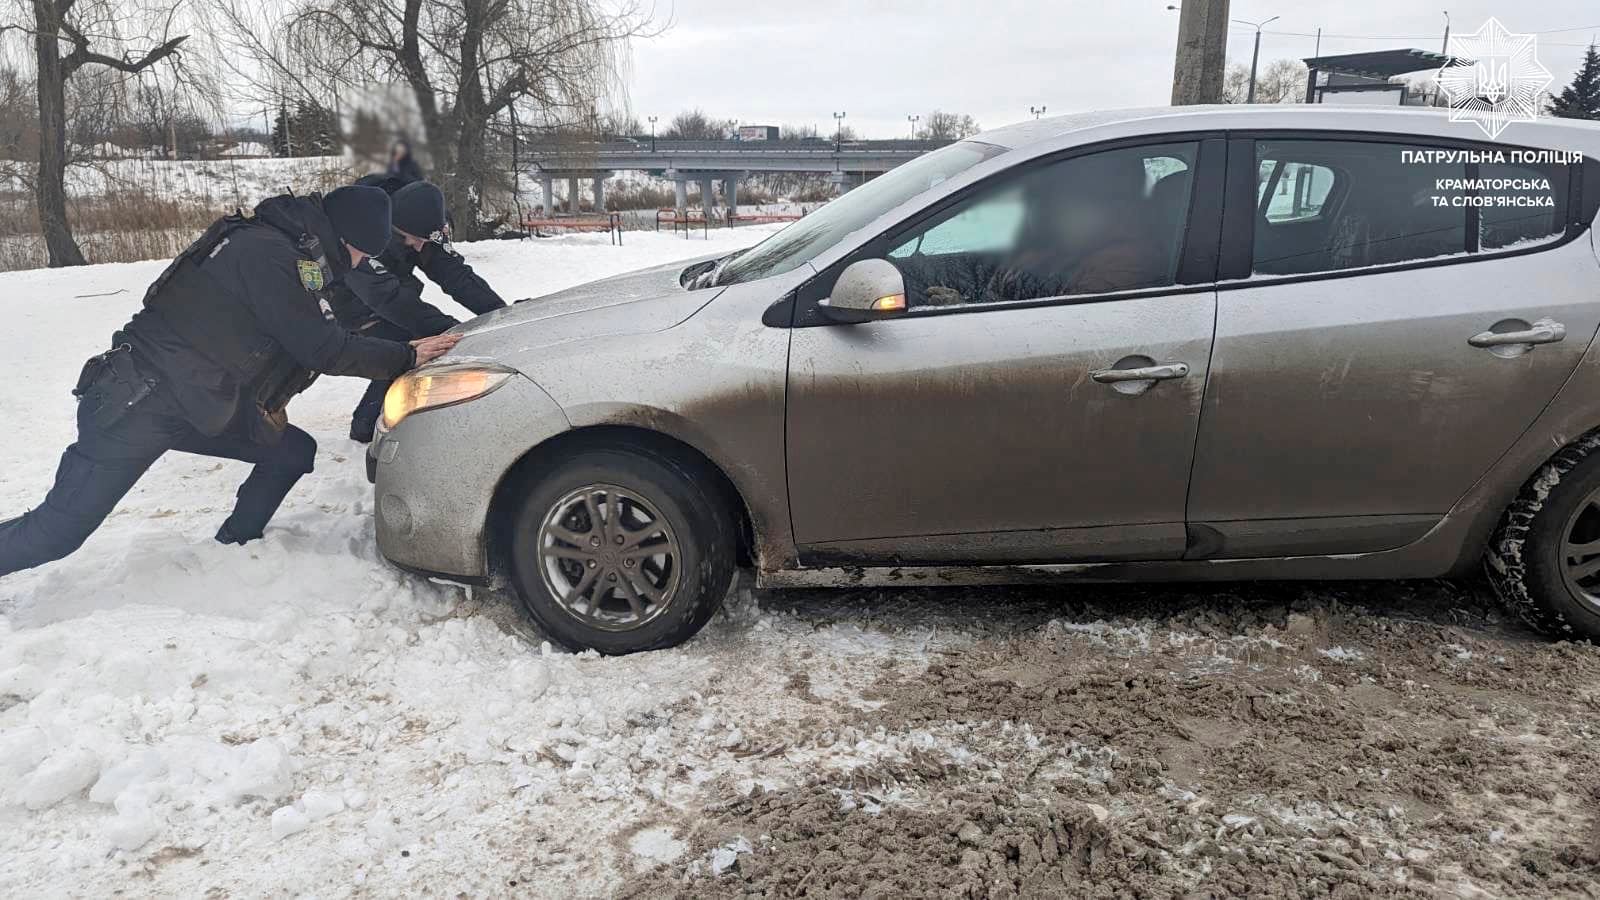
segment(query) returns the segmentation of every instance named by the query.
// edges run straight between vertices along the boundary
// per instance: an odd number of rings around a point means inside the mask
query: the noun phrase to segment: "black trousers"
[[[352,415],[352,438],[361,432],[366,440],[370,440],[378,418],[381,413],[384,398],[392,380],[371,381]],[[411,333],[385,320],[379,320],[375,325],[359,330],[360,335],[401,342],[407,342],[415,338]]]
[[[255,463],[254,469],[238,490],[236,506],[224,527],[240,540],[257,539],[293,485],[313,468],[316,444],[312,436],[290,425],[277,444],[263,445],[235,435],[206,436],[193,429],[159,388],[108,428],[96,424],[87,403],[78,408],[78,439],[64,452],[53,485],[42,504],[19,517],[0,523],[0,577],[64,557],[77,550],[154,462],[169,450]]]

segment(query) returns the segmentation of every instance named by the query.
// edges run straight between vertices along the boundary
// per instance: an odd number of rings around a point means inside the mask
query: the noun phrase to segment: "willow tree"
[[[137,7],[119,0],[13,0],[14,18],[2,27],[30,37],[38,106],[38,165],[33,184],[41,231],[47,248],[49,266],[81,265],[87,262],[72,233],[66,210],[65,174],[69,158],[67,143],[67,96],[69,83],[81,73],[99,68],[134,76],[166,60],[174,60],[187,36],[170,34],[176,14],[177,0],[163,6]]]
[[[617,87],[619,67],[630,41],[652,26],[633,5],[617,9],[600,0],[300,0],[289,10],[286,46],[293,58],[267,61],[304,82],[307,75],[319,83],[354,89],[376,81],[395,80],[405,84],[414,99],[432,169],[429,176],[443,188],[460,238],[482,237],[485,193],[507,163],[495,159],[490,135],[516,106],[522,121],[555,125],[591,117]]]

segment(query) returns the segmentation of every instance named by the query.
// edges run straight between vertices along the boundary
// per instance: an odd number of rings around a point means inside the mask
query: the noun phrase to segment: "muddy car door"
[[[1196,136],[1100,148],[1043,160],[980,182],[888,231],[801,290],[791,348],[786,434],[793,524],[802,559],[810,563],[979,563],[1178,558],[1184,549],[1184,501],[1213,334],[1215,253],[1225,141]],[[902,275],[908,310],[898,317],[839,325],[818,312],[845,266],[863,260],[887,260]]]
[[[1426,533],[1522,434],[1574,370],[1600,324],[1596,259],[1578,224],[1575,168],[1547,154],[1520,161],[1508,145],[1453,144],[1374,135],[1283,134],[1236,139],[1232,145],[1216,341],[1189,504],[1194,559],[1367,552],[1402,546]]]

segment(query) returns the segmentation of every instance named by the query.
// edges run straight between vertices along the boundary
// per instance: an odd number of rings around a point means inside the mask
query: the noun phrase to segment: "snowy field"
[[[97,160],[90,165],[70,167],[65,184],[71,197],[93,197],[136,189],[154,196],[185,199],[208,204],[223,203],[251,204],[262,198],[282,192],[287,185],[303,191],[328,183],[339,184],[352,178],[353,163],[341,156],[317,157],[198,160],[163,160],[129,159]],[[22,182],[0,180],[0,190],[25,191]]]
[[[726,611],[684,648],[617,659],[552,651],[505,597],[407,576],[377,558],[360,446],[343,438],[361,382],[326,377],[290,407],[293,419],[320,440],[316,471],[299,484],[263,540],[241,549],[211,543],[245,467],[176,453],[159,462],[76,556],[0,581],[0,896],[957,896],[1231,895],[1280,896],[1595,896],[1600,879],[1600,653],[1588,646],[1548,643],[1507,622],[1470,587],[1456,584],[756,592],[735,586]],[[73,428],[70,388],[83,358],[104,348],[162,262],[1,274],[0,517],[17,514],[42,497]],[[748,243],[773,230],[750,228],[699,239],[630,233],[623,248],[596,236],[466,245],[463,252],[508,298],[539,294],[603,275]]]

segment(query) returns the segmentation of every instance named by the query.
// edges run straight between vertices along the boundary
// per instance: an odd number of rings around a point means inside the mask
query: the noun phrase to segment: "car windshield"
[[[836,242],[904,202],[976,164],[1005,152],[1007,148],[975,141],[963,141],[919,157],[896,168],[835,199],[747,251],[726,262],[714,279],[718,285],[750,281],[788,272],[833,246]]]

